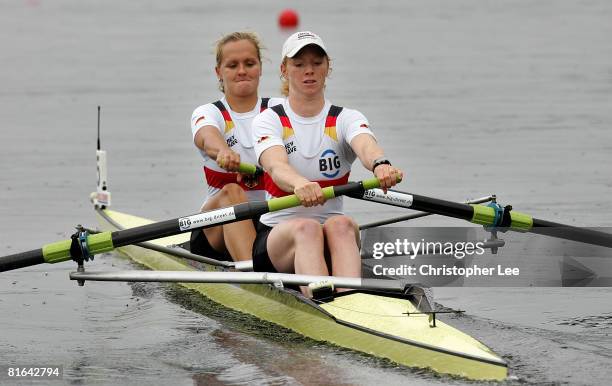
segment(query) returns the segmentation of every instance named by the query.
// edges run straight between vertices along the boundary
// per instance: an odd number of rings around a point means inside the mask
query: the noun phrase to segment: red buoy
[[[299,20],[297,12],[291,9],[284,9],[279,15],[278,22],[281,28],[293,28],[297,27]]]

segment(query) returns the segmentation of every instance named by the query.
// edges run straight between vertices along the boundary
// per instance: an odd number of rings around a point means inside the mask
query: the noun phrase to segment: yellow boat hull
[[[246,313],[289,329],[310,338],[384,358],[405,366],[430,369],[436,372],[478,380],[504,380],[507,376],[507,363],[483,344],[470,336],[440,321],[436,321],[436,327],[431,327],[427,315],[408,315],[419,311],[409,299],[387,294],[365,291],[350,291],[337,296],[329,302],[317,303],[305,298],[295,291],[269,285],[205,284],[192,284],[186,283],[182,285],[198,292],[217,303],[231,309]],[[128,246],[117,249],[122,253],[141,265],[153,270],[191,270],[196,269],[213,271],[222,269],[201,263],[195,263],[163,253],[134,246]],[[111,210],[98,211],[100,223],[105,230],[116,230],[148,224],[150,220]],[[188,241],[189,235],[183,234],[151,241],[162,246],[175,245]]]

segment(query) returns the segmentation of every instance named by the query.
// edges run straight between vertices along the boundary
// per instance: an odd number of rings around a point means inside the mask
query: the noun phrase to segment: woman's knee
[[[309,240],[314,238],[321,239],[323,238],[323,232],[320,223],[312,219],[298,219],[294,220],[293,226],[294,230],[293,235],[296,240],[303,239]]]
[[[245,192],[240,185],[235,183],[231,183],[224,186],[219,192],[220,198],[224,205],[234,204],[248,201],[248,198]]]
[[[327,235],[329,233],[338,234],[342,234],[346,233],[353,232],[357,229],[357,225],[351,217],[343,215],[337,215],[339,216],[334,216],[327,219],[323,226],[324,231]]]
[[[303,249],[305,246],[310,247],[314,250],[319,246],[322,250],[323,240],[323,233],[320,224],[314,220],[304,218],[300,218],[287,221],[274,226],[269,235],[267,245],[270,256],[293,256],[298,246]]]

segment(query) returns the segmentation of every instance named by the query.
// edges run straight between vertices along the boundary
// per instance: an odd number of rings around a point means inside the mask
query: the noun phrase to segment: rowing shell
[[[436,372],[455,375],[477,380],[504,380],[507,376],[507,363],[483,344],[470,336],[440,321],[433,328],[428,314],[419,313],[416,298],[379,291],[356,290],[344,292],[327,301],[313,301],[305,297],[299,292],[279,285],[259,284],[231,284],[227,283],[203,284],[181,284],[198,292],[222,306],[245,313],[289,329],[307,337],[390,360],[405,366],[431,369]],[[221,271],[227,269],[184,259],[132,245],[120,247],[118,251],[140,264],[152,270],[175,271],[186,270]],[[144,225],[153,221],[108,209],[96,209],[102,229],[114,231]],[[151,243],[163,246],[179,245],[189,240],[188,233],[155,240]]]

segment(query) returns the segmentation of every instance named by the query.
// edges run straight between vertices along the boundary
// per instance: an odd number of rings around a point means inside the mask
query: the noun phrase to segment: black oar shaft
[[[491,227],[500,227],[497,222],[498,218],[494,208],[488,206],[458,203],[409,193],[392,190],[385,194],[379,189],[374,189],[361,195],[350,194],[349,196],[365,200],[442,215],[465,220],[478,224]],[[511,210],[507,212],[509,219],[509,225],[501,227],[516,231],[533,233],[612,248],[612,234],[585,228],[581,228],[533,218],[529,215]]]
[[[86,236],[86,241],[80,242],[87,245],[88,254],[94,255],[98,253],[107,252],[119,247],[187,232],[192,230],[217,226],[237,221],[249,219],[263,214],[298,206],[302,203],[294,194],[284,197],[276,198],[268,201],[250,202],[236,205],[231,207],[221,208],[193,215],[114,232],[103,232]],[[25,267],[42,263],[55,263],[71,259],[70,250],[74,240],[65,240],[48,244],[39,249],[3,257],[0,257],[0,272]],[[329,199],[353,192],[360,192],[378,187],[380,182],[374,178],[359,182],[355,182],[344,185],[323,188],[323,193],[326,199]]]
[[[266,202],[253,202],[240,204],[230,208],[225,208],[217,209],[187,217],[173,219],[133,228],[112,232],[113,247],[118,247],[164,237],[171,236],[185,232],[186,227],[190,227],[203,229],[252,218],[268,212],[268,207]],[[202,221],[203,225],[193,224],[194,221]]]
[[[378,189],[374,189],[366,192],[353,193],[347,194],[347,196],[368,201],[376,202],[430,213],[471,221],[474,216],[474,207],[471,205],[455,202],[394,190],[389,190],[387,194],[383,194],[382,190]]]
[[[604,232],[562,224],[534,218],[533,221],[533,227],[529,232],[543,235],[570,240],[575,241],[612,248],[612,235]]]
[[[0,272],[5,271],[17,269],[30,266],[44,263],[45,261],[43,254],[42,248],[38,249],[6,256],[2,257],[0,261]]]
[[[360,225],[359,228],[360,230],[364,230],[391,224],[412,220],[433,215],[433,213],[425,212],[419,212],[415,213],[399,216],[383,220],[376,221],[365,224]],[[476,199],[472,199],[462,203],[466,204],[476,204],[485,203],[493,200],[496,196],[487,196]]]
[[[413,202],[411,209],[452,217],[469,221],[471,221],[474,215],[474,207],[470,205],[466,204],[449,201],[413,194]]]

